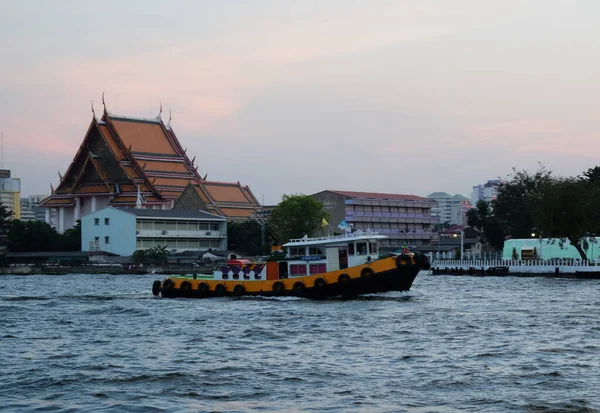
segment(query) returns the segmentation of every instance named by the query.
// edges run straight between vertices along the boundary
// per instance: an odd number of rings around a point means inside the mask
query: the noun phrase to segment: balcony
[[[136,236],[142,238],[190,238],[199,239],[221,239],[226,237],[226,235],[220,231],[204,230],[150,230],[138,229],[136,232]]]

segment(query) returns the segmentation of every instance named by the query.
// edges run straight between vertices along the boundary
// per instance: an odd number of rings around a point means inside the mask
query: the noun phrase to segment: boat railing
[[[347,240],[367,236],[380,236],[379,232],[367,231],[354,231],[356,232],[338,235],[319,237],[291,239],[289,241],[290,244],[295,243],[304,243],[314,241],[328,241]]]

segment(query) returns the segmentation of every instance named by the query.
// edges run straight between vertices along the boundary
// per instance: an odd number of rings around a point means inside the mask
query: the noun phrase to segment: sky
[[[171,110],[173,129],[191,157],[195,155],[199,173],[211,180],[238,182],[249,186],[261,203],[276,204],[283,194],[310,194],[329,189],[426,195],[437,190],[469,197],[473,185],[508,176],[514,168],[536,171],[540,162],[559,176],[573,176],[600,163],[600,4],[599,0],[484,0],[394,0],[200,1],[114,0],[0,1],[3,17],[0,29],[0,124],[4,137],[3,165],[21,179],[23,195],[48,193],[69,166],[92,119],[91,103],[100,114],[102,91],[109,111],[124,116],[155,117],[162,101],[164,120]]]

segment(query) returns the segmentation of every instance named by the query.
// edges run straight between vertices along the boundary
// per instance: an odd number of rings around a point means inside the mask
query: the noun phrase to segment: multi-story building
[[[437,202],[437,206],[432,208],[432,216],[437,217],[440,223],[448,223],[451,225],[466,225],[466,213],[471,207],[469,199],[459,194],[452,196],[444,192],[434,192],[426,197]]]
[[[360,192],[331,190],[326,190],[312,195],[312,197],[322,203],[330,215],[330,224],[336,228],[343,220],[357,230],[372,230],[388,237],[380,242],[382,249],[392,250],[405,245],[414,248],[430,244],[434,233],[431,227],[438,223],[438,219],[432,216],[431,211],[436,204],[434,200],[412,195]]]
[[[11,171],[3,169],[0,172],[0,204],[4,205],[12,214],[12,219],[21,219],[20,197],[21,185],[19,178],[11,178]]]
[[[31,195],[26,198],[21,198],[20,205],[21,203],[21,221],[45,221],[45,214],[46,208],[41,207],[40,204],[49,195]]]
[[[498,189],[502,181],[500,180],[489,180],[484,184],[473,186],[473,191],[471,197],[471,203],[474,208],[479,200],[484,200],[490,202],[496,199],[498,193]]]
[[[123,256],[129,256],[139,249],[147,249],[159,246],[165,247],[171,252],[222,250],[227,250],[227,219],[221,216],[202,211],[164,210],[107,207],[101,210],[83,216],[81,220],[82,236],[82,251],[102,251],[114,253]]]
[[[133,118],[111,114],[105,107],[101,118],[97,118],[94,113],[86,134],[71,163],[50,196],[40,204],[46,208],[46,222],[53,224],[60,233],[74,226],[76,221],[84,215],[98,211],[108,206],[119,207],[135,207],[168,210],[174,208],[189,187],[200,201],[199,209],[222,216],[231,221],[248,219],[260,206],[248,186],[243,186],[238,182],[234,183],[210,181],[200,175],[194,158],[190,158],[174,133],[170,120],[165,125],[160,114],[154,119]]]

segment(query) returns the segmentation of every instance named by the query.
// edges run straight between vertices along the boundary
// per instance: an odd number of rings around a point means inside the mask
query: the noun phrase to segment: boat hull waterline
[[[409,291],[413,282],[421,269],[429,269],[429,262],[413,255],[401,255],[371,262],[363,265],[315,275],[271,280],[225,280],[196,278],[189,276],[168,277],[162,281],[158,280],[154,282],[152,289],[154,295],[160,295],[165,298],[203,298],[237,296],[295,297],[315,299],[322,299],[338,296],[354,297],[354,296],[392,291]]]

